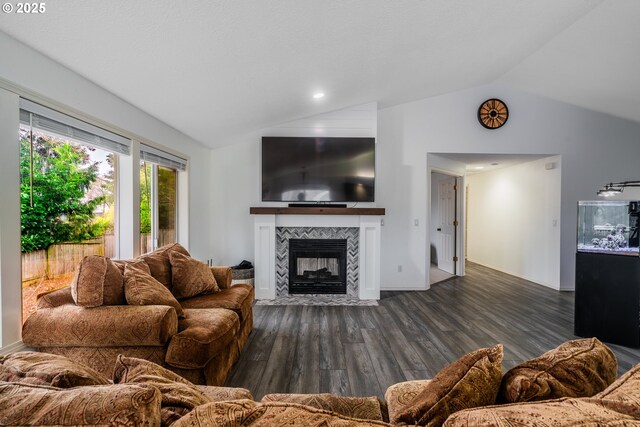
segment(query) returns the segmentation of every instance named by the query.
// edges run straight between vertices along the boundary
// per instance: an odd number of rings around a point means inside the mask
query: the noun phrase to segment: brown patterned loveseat
[[[118,354],[149,360],[172,370],[195,384],[222,385],[246,342],[252,329],[254,290],[250,285],[231,285],[232,276],[230,267],[211,267],[190,258],[188,252],[178,244],[166,246],[135,260],[113,261],[103,257],[89,256],[83,260],[71,286],[40,296],[36,311],[23,325],[22,337],[25,344],[40,351],[64,356],[88,366],[110,378]]]

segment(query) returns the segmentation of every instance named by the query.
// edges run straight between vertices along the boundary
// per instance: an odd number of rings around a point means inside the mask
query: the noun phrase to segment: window
[[[81,257],[92,254],[116,257],[115,244],[116,235],[115,218],[116,205],[117,153],[128,153],[129,147],[126,139],[60,113],[21,99],[19,138],[20,150],[20,189],[23,322],[35,311],[36,295],[69,285]]]
[[[177,214],[178,202],[177,197],[178,171],[186,169],[186,161],[182,159],[148,146],[142,144],[141,149],[140,176],[140,241],[141,253],[147,253],[157,248],[177,241]]]

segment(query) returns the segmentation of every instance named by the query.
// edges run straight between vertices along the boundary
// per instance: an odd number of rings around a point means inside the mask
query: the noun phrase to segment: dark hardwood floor
[[[573,334],[573,293],[556,291],[473,263],[467,263],[467,275],[433,285],[430,291],[414,292],[384,292],[378,307],[254,306],[254,329],[238,363],[227,380],[227,385],[248,388],[257,400],[267,393],[315,393],[324,392],[357,396],[383,395],[388,386],[405,380],[430,378],[442,368],[467,352],[499,343],[504,343],[504,370],[535,357],[567,340],[576,338]],[[640,350],[611,345],[618,359],[620,374],[640,362]]]

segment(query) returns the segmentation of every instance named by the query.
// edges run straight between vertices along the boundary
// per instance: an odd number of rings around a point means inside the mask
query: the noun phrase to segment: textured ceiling
[[[383,107],[492,82],[503,77],[514,85],[537,93],[640,121],[638,80],[639,70],[638,0],[531,0],[527,1],[481,0],[268,0],[201,0],[181,1],[159,0],[59,0],[48,3],[45,15],[0,14],[0,29],[211,148],[231,143],[237,135],[310,115],[374,101]],[[326,92],[326,98],[316,101],[310,97],[316,91]]]

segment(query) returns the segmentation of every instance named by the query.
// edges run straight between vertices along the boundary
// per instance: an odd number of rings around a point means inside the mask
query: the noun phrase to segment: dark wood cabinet
[[[575,321],[575,334],[582,337],[590,337],[594,336],[605,342],[633,347],[640,347],[640,259],[637,254],[633,256],[582,252],[578,252],[576,258]]]

